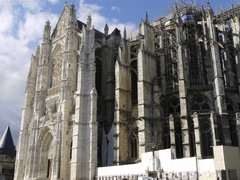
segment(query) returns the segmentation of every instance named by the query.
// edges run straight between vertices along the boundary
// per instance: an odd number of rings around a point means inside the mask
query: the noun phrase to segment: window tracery
[[[132,92],[131,90],[132,100],[132,105],[133,105],[137,104],[138,100],[138,89],[137,74],[137,60],[135,60],[131,62],[131,88]]]
[[[180,113],[180,104],[179,99],[175,98],[173,99],[172,99],[168,105],[168,109],[167,110],[168,114],[171,114]]]
[[[163,148],[166,149],[171,147],[170,144],[170,128],[168,123],[166,121],[165,124],[163,126]]]
[[[232,31],[231,24],[230,20],[227,20],[223,23],[225,24],[225,28],[222,30],[217,29],[217,35],[219,43],[219,50],[221,61],[223,77],[225,86],[232,86],[236,85],[237,81],[236,70],[235,51],[234,47],[233,36]]]
[[[226,99],[226,103],[227,111],[229,111],[233,112],[234,110],[233,106],[229,98],[227,96]]]
[[[138,128],[136,127],[135,126],[132,130],[130,138],[130,148],[131,158],[137,158],[138,156]]]
[[[175,128],[174,126],[175,130],[175,140],[176,152],[176,156],[177,158],[181,158],[183,157],[183,153],[182,138],[182,133],[181,122],[180,120],[176,120],[174,124]]]
[[[234,146],[238,147],[238,141],[237,126],[236,121],[232,120],[229,120],[229,126],[230,130],[229,128],[230,131],[231,145]]]
[[[197,111],[206,110],[210,110],[210,106],[207,100],[204,96],[200,95],[198,96],[195,98],[194,98],[191,108],[192,111]]]
[[[170,93],[178,90],[178,68],[177,49],[177,45],[176,34],[176,30],[175,29],[166,31],[165,32],[163,40],[164,51],[165,61],[166,83],[166,89],[167,93]]]
[[[213,156],[212,141],[212,133],[211,126],[209,120],[205,119],[201,120],[200,119],[200,124],[201,140],[202,156],[204,158],[211,157]]]
[[[61,81],[62,64],[63,60],[63,53],[62,49],[60,45],[58,45],[53,53],[52,60],[52,75],[50,87],[53,87],[59,84]]]

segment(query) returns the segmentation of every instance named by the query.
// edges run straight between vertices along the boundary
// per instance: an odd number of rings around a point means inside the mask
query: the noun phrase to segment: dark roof
[[[95,30],[95,39],[102,39],[104,36],[104,34],[98,30],[97,29],[93,29]],[[86,26],[86,24],[81,21],[77,20],[78,24],[78,27],[81,31],[84,25],[85,28]]]
[[[8,126],[3,135],[0,141],[0,154],[11,155],[15,155],[16,153],[15,147],[14,144],[11,133],[10,128],[9,126]]]

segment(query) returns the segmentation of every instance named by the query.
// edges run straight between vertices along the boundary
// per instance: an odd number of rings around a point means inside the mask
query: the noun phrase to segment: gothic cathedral
[[[141,154],[152,150],[171,149],[175,158],[196,157],[200,159],[210,158],[214,156],[212,147],[220,145],[227,146],[239,146],[240,134],[240,114],[239,110],[240,96],[240,14],[239,7],[231,9],[218,15],[214,14],[208,2],[207,9],[187,6],[177,7],[174,12],[165,17],[161,17],[152,23],[148,20],[148,16],[140,22],[138,31],[127,36],[126,28],[122,34],[117,28],[110,33],[107,23],[103,32],[93,28],[90,14],[85,23],[76,19],[76,11],[74,5],[65,6],[56,26],[52,33],[49,20],[45,25],[41,47],[37,47],[36,52],[32,57],[27,81],[20,134],[17,150],[15,176],[16,180],[36,179],[67,180],[92,180],[96,175],[97,167],[138,163],[141,159]]]

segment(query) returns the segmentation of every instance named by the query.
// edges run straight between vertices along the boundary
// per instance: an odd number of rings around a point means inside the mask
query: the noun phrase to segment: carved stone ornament
[[[58,85],[61,81],[62,64],[63,60],[63,49],[59,44],[55,49],[52,56],[52,86],[54,86]]]

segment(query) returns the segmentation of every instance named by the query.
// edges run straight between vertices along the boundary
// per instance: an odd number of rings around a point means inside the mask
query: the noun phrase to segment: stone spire
[[[43,41],[44,42],[49,42],[50,38],[51,30],[51,28],[49,20],[46,22],[46,24],[44,28]]]
[[[148,23],[149,22],[148,15],[148,13],[146,11],[145,22]]]
[[[108,28],[107,22],[104,29],[105,35],[106,36],[107,36],[109,31],[109,26]]]
[[[124,26],[124,36],[125,40],[127,36],[126,27],[127,26]]]
[[[15,155],[16,153],[15,147],[14,144],[11,133],[10,128],[9,126],[8,126],[3,135],[0,141],[0,154],[11,155]]]
[[[214,14],[213,13],[209,0],[207,0],[207,10],[210,14]]]

